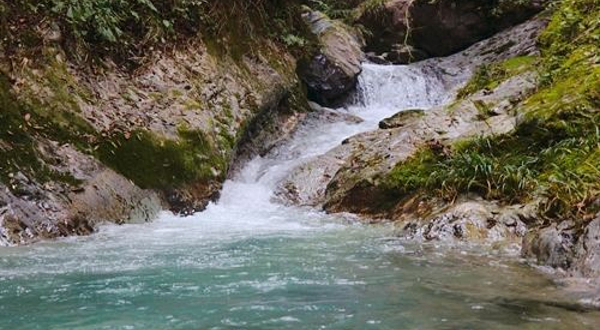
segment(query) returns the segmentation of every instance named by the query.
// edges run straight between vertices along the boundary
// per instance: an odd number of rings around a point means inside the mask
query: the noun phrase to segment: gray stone
[[[573,264],[573,273],[580,276],[592,278],[600,278],[600,216],[587,225],[576,246],[575,260]]]
[[[444,0],[433,1],[423,0],[388,0],[383,2],[379,10],[367,10],[358,18],[358,22],[364,26],[371,32],[367,40],[367,49],[379,53],[397,54],[399,62],[405,63],[411,58],[406,58],[406,52],[394,50],[397,44],[406,45],[421,50],[418,57],[423,58],[445,56],[464,49],[476,42],[516,24],[523,22],[543,9],[545,1],[525,1],[504,6],[493,1],[466,0],[462,1]]]
[[[331,20],[324,14],[320,12],[307,10],[302,16],[319,41],[320,49],[310,60],[299,63],[298,73],[303,81],[307,84],[312,98],[325,105],[333,105],[341,101],[351,91],[356,87],[357,78],[361,71],[361,63],[365,57],[361,49],[362,45],[360,37],[348,27],[338,21]]]
[[[425,115],[424,110],[420,109],[408,109],[402,111],[391,117],[387,118],[383,120],[379,123],[379,129],[389,129],[402,127],[406,125],[413,119],[421,117]]]

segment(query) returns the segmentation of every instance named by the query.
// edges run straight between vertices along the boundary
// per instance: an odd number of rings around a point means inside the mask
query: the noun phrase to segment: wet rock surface
[[[572,267],[576,275],[593,278],[600,278],[600,213],[594,220],[590,222],[584,230],[583,235],[580,237],[576,246],[575,257]]]
[[[515,205],[508,207],[501,206],[495,203],[476,199],[463,198],[450,206],[427,212],[431,215],[422,215],[415,219],[405,213],[398,216],[405,219],[398,222],[403,228],[405,235],[428,241],[462,241],[474,243],[491,245],[497,248],[512,248],[519,245],[527,230],[526,222],[533,217],[531,207],[524,205]],[[405,211],[407,205],[403,205]]]
[[[69,146],[60,146],[53,142],[48,141],[44,143],[45,152],[55,152],[52,157],[59,158],[60,164],[55,169],[59,171],[71,171],[78,182],[72,185],[56,182],[40,183],[21,174],[16,174],[11,184],[19,187],[18,191],[0,184],[0,199],[5,205],[0,207],[0,245],[26,244],[40,239],[61,237],[73,235],[86,235],[94,232],[97,225],[105,222],[122,223],[137,223],[151,221],[163,207],[159,195],[151,191],[141,189],[125,178],[104,166],[92,157],[83,154]]]
[[[304,19],[318,40],[319,50],[310,60],[300,63],[298,70],[299,75],[309,88],[310,97],[324,105],[333,105],[338,103],[354,89],[357,82],[357,78],[361,71],[361,62],[366,58],[361,49],[363,45],[361,37],[349,27],[338,21],[332,20],[321,12],[308,10],[303,15]]]
[[[533,226],[523,241],[522,254],[527,257],[534,259],[541,264],[562,270],[568,273],[570,276],[597,279],[600,277],[600,217],[595,218],[583,227],[571,221],[565,221],[558,224],[552,224],[548,226]]]
[[[488,37],[497,32],[524,21],[543,9],[543,1],[527,1],[516,3],[512,2],[503,4],[496,1],[459,1],[445,0],[441,1],[411,0],[388,0],[377,10],[365,11],[358,21],[366,27],[372,33],[367,40],[367,46],[369,51],[392,54],[391,63],[404,63],[415,62],[421,59],[429,57],[446,56],[463,49],[478,41]]]

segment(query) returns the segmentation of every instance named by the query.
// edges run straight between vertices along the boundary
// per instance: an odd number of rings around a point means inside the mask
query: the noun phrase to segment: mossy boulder
[[[387,118],[383,120],[379,123],[379,129],[389,129],[402,127],[406,125],[411,119],[418,118],[423,116],[425,110],[421,109],[408,109],[400,112],[391,117]]]
[[[354,89],[357,82],[357,78],[361,71],[361,63],[365,57],[362,51],[362,41],[358,34],[349,27],[338,21],[331,20],[323,13],[306,8],[303,17],[320,44],[318,51],[307,59],[299,63],[298,74],[308,87],[310,98],[324,105],[334,105],[338,103]]]

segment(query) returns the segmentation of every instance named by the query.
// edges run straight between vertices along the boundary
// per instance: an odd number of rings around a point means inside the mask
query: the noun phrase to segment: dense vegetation
[[[387,179],[387,187],[393,191],[404,194],[416,191],[431,193],[450,199],[461,193],[476,192],[489,199],[497,199],[509,202],[527,202],[543,196],[544,214],[550,218],[588,220],[600,209],[600,3],[596,0],[565,0],[556,5],[550,24],[541,37],[542,56],[539,61],[540,85],[537,91],[514,110],[523,119],[515,131],[509,134],[459,142],[452,146],[450,151],[442,150],[436,145],[425,147],[414,157],[396,166]],[[479,89],[493,87],[512,72],[523,70],[522,58],[482,68],[462,92],[462,97]]]
[[[256,36],[268,36],[283,43],[291,43],[299,38],[295,33],[301,33],[305,28],[298,14],[301,5],[296,1],[258,0],[233,0],[229,1],[205,0],[48,0],[37,1],[25,0],[7,1],[1,0],[0,5],[0,34],[4,36],[1,47],[10,55],[21,50],[41,50],[45,42],[43,34],[47,36],[58,33],[55,37],[65,48],[74,49],[69,54],[79,60],[95,60],[109,57],[120,63],[136,66],[140,64],[148,53],[158,48],[167,48],[200,37],[214,45],[224,48],[236,48],[232,53],[252,50],[248,43]]]

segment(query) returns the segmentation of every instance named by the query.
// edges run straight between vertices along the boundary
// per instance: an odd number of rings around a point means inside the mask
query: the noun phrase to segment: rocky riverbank
[[[126,223],[151,221],[162,208],[186,215],[202,210],[219,195],[223,182],[255,155],[264,155],[292,134],[302,121],[356,121],[354,117],[332,112],[321,106],[338,106],[356,100],[356,86],[364,62],[404,63],[434,78],[452,97],[444,105],[401,112],[380,122],[379,129],[348,138],[342,145],[298,168],[281,183],[277,196],[288,203],[359,214],[370,221],[393,220],[406,236],[429,241],[474,242],[498,248],[519,245],[522,255],[562,271],[565,275],[592,283],[600,278],[599,139],[598,3],[593,0],[566,0],[550,5],[545,1],[427,1],[415,0],[306,2],[314,9],[289,0],[280,5],[266,1],[252,8],[241,0],[226,8],[218,1],[180,7],[157,8],[151,3],[109,7],[109,11],[125,10],[120,19],[105,26],[78,11],[80,7],[66,9],[49,0],[32,9],[19,3],[0,6],[2,42],[0,69],[0,245],[26,244],[42,238],[90,234],[102,222]]]
[[[402,112],[380,123],[380,129],[347,139],[344,144],[296,170],[282,185],[280,195],[295,203],[321,207],[330,212],[347,212],[360,214],[370,221],[377,219],[395,221],[407,236],[430,241],[473,242],[499,248],[509,245],[518,246],[523,256],[556,269],[574,282],[598,285],[600,274],[598,235],[599,147],[597,140],[598,120],[598,47],[594,41],[600,31],[596,19],[599,7],[592,1],[564,1],[552,10],[449,57],[423,61],[413,65],[425,69],[436,66],[441,80],[456,88],[455,100],[444,106]]]
[[[40,238],[88,234],[101,222],[127,223],[152,220],[162,207],[185,214],[202,210],[210,200],[215,199],[241,144],[247,143],[248,130],[259,122],[275,122],[291,113],[307,110],[303,89],[295,73],[296,59],[284,44],[262,32],[249,35],[241,47],[249,47],[243,54],[224,38],[231,37],[239,29],[253,26],[258,29],[260,22],[244,20],[242,26],[227,22],[227,33],[204,32],[189,36],[176,30],[176,38],[185,38],[185,44],[174,40],[171,45],[150,47],[133,60],[117,52],[101,55],[91,64],[80,58],[104,44],[88,44],[72,35],[80,32],[72,19],[61,15],[62,7],[48,11],[44,19],[35,23],[28,8],[17,3],[1,7],[4,16],[0,83],[2,107],[0,141],[0,244],[24,244]],[[142,19],[153,19],[160,14],[152,8],[136,8],[148,11]],[[136,38],[135,31],[120,30],[123,38]],[[43,13],[52,5],[43,3],[35,9]],[[212,12],[232,18],[236,12]],[[115,22],[114,30],[123,28],[127,22]],[[112,39],[107,37],[103,42],[110,48]],[[216,7],[187,10],[222,10]],[[111,7],[115,11],[128,8]]]

